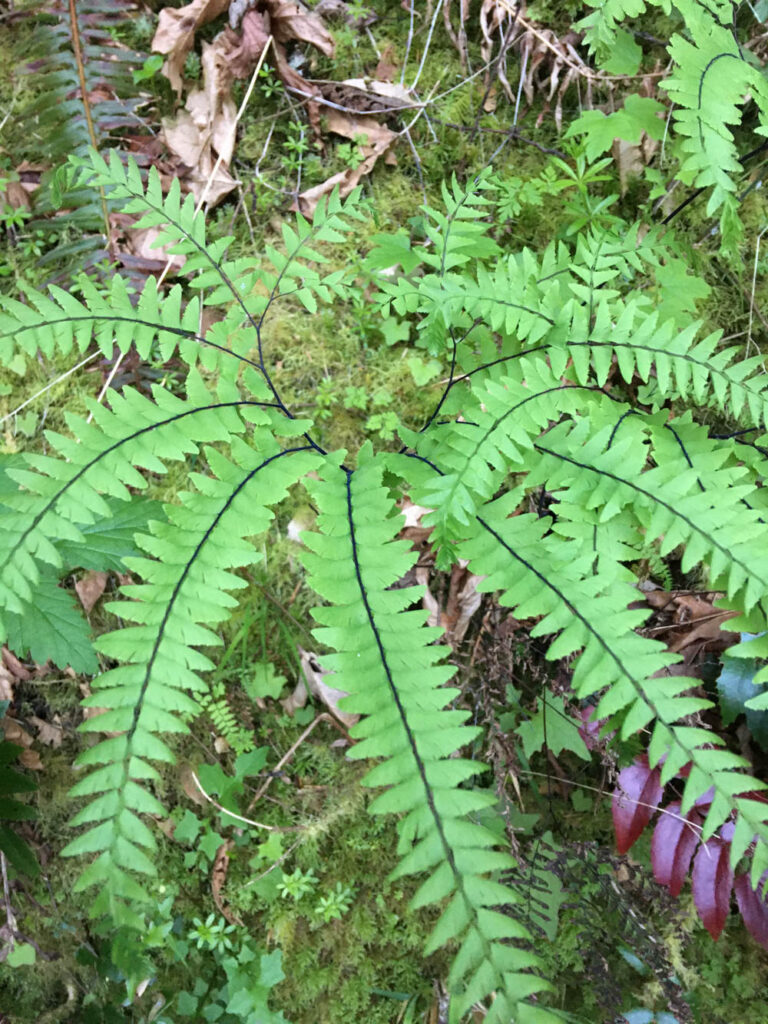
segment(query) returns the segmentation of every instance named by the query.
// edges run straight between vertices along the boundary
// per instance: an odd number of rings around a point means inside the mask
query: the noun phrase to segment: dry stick
[[[0,419],[0,424],[4,423],[34,401],[39,397],[78,370],[98,357],[99,353],[95,352],[45,386],[13,410]]]
[[[235,117],[235,128],[239,122],[244,112],[261,69],[268,50],[273,41],[271,34],[267,40],[255,69],[253,73],[244,97]],[[208,177],[203,191],[195,207],[195,216],[200,213],[214,179],[224,161],[220,153]],[[98,405],[102,402],[124,358],[126,353],[120,352],[96,400]],[[162,285],[173,265],[173,257],[169,257],[167,262],[157,282],[158,287]],[[91,423],[93,416],[92,411],[88,416],[86,422]],[[69,0],[71,6],[75,0]]]
[[[238,814],[224,807],[205,791],[200,782],[195,772],[191,771],[191,776],[195,784],[202,796],[218,810],[222,813],[238,820],[250,826],[273,832],[294,832],[303,830],[303,826],[273,826],[258,822]]]
[[[430,26],[420,64],[419,65],[415,79],[409,88],[413,90],[416,88],[423,69],[430,45],[437,19],[443,4],[443,0],[438,0]]]
[[[404,84],[406,69],[413,40],[414,28],[414,0],[410,0],[409,13],[409,30],[407,40],[405,53],[402,66],[400,84]]]
[[[267,869],[244,885],[243,888],[247,888],[264,878],[288,858],[297,848],[301,842],[300,838],[272,864]]]
[[[274,768],[271,774],[256,793],[246,808],[249,812],[266,792],[275,776],[292,757],[300,746],[320,722],[327,721],[335,727],[351,743],[351,738],[346,730],[330,713],[325,712],[314,719]]]

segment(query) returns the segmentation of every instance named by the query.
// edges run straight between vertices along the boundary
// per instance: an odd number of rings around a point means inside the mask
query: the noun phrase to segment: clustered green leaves
[[[484,765],[465,756],[477,737],[435,628],[427,626],[421,588],[397,586],[417,557],[400,534],[399,494],[427,508],[438,564],[445,569],[461,558],[518,618],[538,618],[532,635],[549,637],[548,658],[573,657],[573,691],[625,739],[647,729],[650,765],[662,765],[662,782],[690,764],[681,813],[712,787],[715,794],[702,831],[706,840],[735,814],[732,863],[749,858],[755,887],[768,867],[768,808],[745,758],[729,751],[714,733],[689,721],[710,702],[690,693],[696,681],[664,672],[678,659],[636,630],[644,621],[628,566],[653,544],[662,556],[680,551],[683,572],[699,567],[740,617],[730,625],[753,637],[732,653],[749,658],[768,653],[768,531],[764,481],[768,382],[760,362],[702,332],[679,288],[702,292],[702,283],[684,271],[673,233],[624,222],[589,194],[596,174],[582,155],[571,172],[583,202],[565,236],[539,253],[502,249],[494,223],[514,213],[509,186],[485,171],[463,186],[455,178],[443,188],[443,208],[424,207],[424,244],[402,233],[376,237],[365,264],[377,311],[412,323],[426,352],[448,368],[448,380],[427,423],[409,430],[397,422],[401,451],[327,452],[285,404],[261,341],[274,303],[292,300],[308,311],[358,294],[349,269],[330,269],[322,247],[339,241],[365,217],[360,192],[320,205],[311,225],[300,215],[262,259],[227,259],[228,238],[206,244],[204,222],[176,186],[163,198],[158,174],[91,153],[79,181],[99,187],[185,259],[186,292],[178,285],[163,298],[151,278],[136,304],[117,276],[107,297],[85,285],[82,301],[59,289],[8,304],[0,326],[0,359],[97,345],[177,356],[188,366],[185,398],[156,386],[151,399],[127,388],[93,409],[93,423],[69,417],[69,434],[47,434],[53,454],[33,455],[6,472],[20,490],[3,494],[5,513],[0,545],[1,638],[24,649],[23,624],[56,588],[57,576],[146,484],[145,475],[196,458],[178,499],[147,516],[122,564],[137,578],[110,607],[126,624],[94,643],[105,667],[84,704],[108,709],[81,729],[108,735],[82,753],[72,796],[85,801],[71,824],[85,827],[63,853],[89,858],[77,887],[96,889],[92,914],[140,930],[157,840],[146,818],[164,811],[152,788],[174,753],[162,734],[181,733],[201,706],[214,710],[206,679],[223,624],[245,583],[238,571],[260,559],[259,542],[291,486],[302,481],[319,513],[315,530],[304,534],[306,579],[319,598],[315,634],[348,713],[360,715],[349,756],[375,762],[364,782],[381,790],[370,810],[398,814],[398,875],[424,876],[413,905],[441,908],[428,949],[452,943],[457,950],[449,978],[452,1021],[494,993],[485,1021],[542,1024],[559,1018],[540,1001],[545,990],[518,886],[501,880],[516,863],[502,842],[496,794],[481,783]],[[736,163],[729,130],[747,85],[765,111],[763,79],[710,12],[696,5],[686,23],[691,40],[675,37],[671,44],[683,180],[711,190],[710,208],[732,208]],[[603,4],[588,26],[596,48],[610,44],[618,18],[645,8],[627,1]],[[326,921],[345,914],[354,895],[339,885],[317,904]],[[190,938],[227,953],[227,928],[200,920]],[[650,130],[649,109],[629,105],[611,131]],[[556,522],[527,511],[529,494],[543,490],[556,500]],[[226,303],[229,312],[202,335],[197,332],[202,306]],[[705,409],[740,428],[730,436],[712,435],[700,420]],[[285,874],[282,894],[299,900],[315,880]],[[587,117],[580,126],[597,155],[603,125]],[[529,203],[558,190],[550,173]],[[715,64],[712,47],[733,59]]]

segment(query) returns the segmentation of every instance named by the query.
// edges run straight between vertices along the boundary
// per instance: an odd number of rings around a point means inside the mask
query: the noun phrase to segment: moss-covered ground
[[[297,645],[312,647],[309,596],[288,524],[312,513],[298,488],[264,543],[265,560],[251,571],[236,614],[222,632],[221,700],[267,760],[255,775],[236,778],[237,754],[208,714],[191,724],[191,737],[175,741],[179,765],[166,768],[158,793],[170,816],[158,822],[157,911],[148,916],[145,945],[122,952],[125,964],[145,958],[145,985],[133,991],[109,959],[107,939],[87,917],[88,897],[73,890],[79,867],[57,855],[68,839],[73,760],[88,739],[78,732],[82,680],[53,669],[16,684],[11,711],[19,722],[34,716],[61,726],[61,745],[41,747],[35,824],[24,827],[43,865],[39,880],[11,880],[17,929],[37,944],[35,967],[0,965],[0,1020],[23,1024],[240,1019],[222,1008],[219,1018],[201,1013],[227,981],[225,957],[254,945],[258,955],[280,949],[285,977],[272,988],[270,1005],[295,1024],[387,1024],[438,1021],[450,954],[421,958],[434,915],[406,909],[415,885],[388,877],[397,860],[394,824],[369,814],[360,765],[347,759],[337,731],[324,721],[302,744],[251,809],[251,799],[322,707],[301,709],[291,718],[273,697],[256,704],[242,693],[255,663],[272,665],[288,694],[298,677]],[[667,1010],[669,977],[708,1024],[763,1024],[766,957],[734,918],[718,943],[712,943],[684,898],[671,913],[621,875],[620,867],[595,855],[595,870],[576,875],[555,936],[542,938],[539,949],[556,984],[551,1003],[586,1021],[608,1021],[611,993],[618,991],[621,1005]],[[447,365],[433,366],[425,383],[418,370],[429,360],[397,322],[385,325],[368,308],[362,272],[360,302],[310,315],[289,300],[277,305],[264,331],[264,344],[285,399],[294,411],[315,416],[322,445],[355,450],[366,436],[387,445],[392,438],[382,413],[392,409],[411,426],[428,415]],[[483,112],[483,75],[469,79],[441,24],[437,24],[418,90],[434,100],[396,148],[396,165],[379,164],[362,183],[371,213],[349,242],[329,254],[340,265],[361,263],[374,233],[400,226],[418,236],[420,203],[440,204],[440,186],[448,171],[466,177],[486,164],[510,125],[513,107],[499,94],[495,112]],[[304,126],[301,111],[279,89],[258,87],[241,123],[234,166],[244,189],[209,215],[211,234],[234,234],[232,255],[253,255],[276,241],[296,174],[284,145]],[[65,413],[84,414],[109,373],[110,361],[97,357],[64,379],[76,360],[73,354],[28,360],[0,368],[1,451],[46,450],[45,430],[66,430]],[[755,189],[743,205],[747,235],[742,266],[726,266],[712,257],[711,226],[699,205],[687,210],[688,257],[712,288],[701,309],[709,326],[761,343],[767,326],[751,308],[753,242],[766,217],[762,193]],[[550,831],[559,845],[581,842],[610,852],[613,836],[603,778],[564,756],[557,769],[583,781],[592,815],[575,814],[570,791],[544,778],[551,766],[543,755],[535,755],[518,840],[527,851],[531,840],[523,826]],[[399,68],[406,46],[408,22],[399,4],[376,2],[379,18],[368,32],[335,23],[335,58],[310,56],[305,73],[321,80],[369,75],[384,51]],[[40,155],[21,114],[37,88],[35,77],[15,74],[33,26],[19,18],[12,36],[0,33],[0,112],[9,111],[0,157],[7,171]],[[530,144],[512,139],[493,161],[496,172],[524,180],[539,177],[550,158],[543,149],[565,145],[539,95],[519,126]],[[11,295],[25,282],[43,288],[50,273],[37,252],[53,243],[23,226],[5,229],[1,288]],[[539,250],[565,230],[562,194],[498,227],[506,246]],[[301,168],[305,188],[347,167],[345,141],[326,138],[324,152],[308,152]],[[200,797],[190,776],[202,766],[219,773],[218,802],[227,788],[230,809],[279,831],[269,832],[223,814]],[[222,907],[235,928],[218,954],[189,938],[196,921],[224,921]],[[125,44],[148,50],[155,15],[127,15],[118,35]],[[481,689],[486,682],[468,654],[479,639],[474,626],[456,656],[463,685]],[[159,76],[149,84],[148,120],[154,123],[174,106],[168,86]],[[562,32],[579,4],[540,3],[535,16]],[[646,202],[647,185],[636,185],[620,200],[618,211],[629,217]],[[153,497],[170,499],[180,483],[174,473],[150,481]],[[318,881],[298,899],[281,888],[297,871]],[[532,650],[513,662],[528,682],[542,667]],[[322,916],[320,899],[348,889],[338,916]],[[491,718],[509,714],[502,688],[488,696]],[[99,604],[90,616],[97,632],[113,627],[114,620]],[[628,925],[629,910],[640,902],[645,933]],[[181,991],[200,1001],[186,1014],[173,1002]],[[579,109],[576,89],[566,94],[565,121]],[[617,190],[614,169],[594,192]],[[473,23],[469,45],[477,66],[479,31]],[[754,305],[765,297],[761,260]],[[509,68],[511,86],[517,88],[517,57]],[[423,45],[423,32],[414,43],[413,68]],[[633,853],[647,869],[647,850]],[[50,232],[71,229],[53,220]],[[13,411],[48,387],[20,412]]]

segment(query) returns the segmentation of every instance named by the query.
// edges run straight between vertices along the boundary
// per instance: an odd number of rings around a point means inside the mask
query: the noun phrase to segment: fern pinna
[[[302,480],[319,512],[316,531],[304,533],[307,580],[319,597],[316,636],[347,711],[360,715],[350,756],[374,759],[366,783],[382,789],[371,809],[399,815],[399,874],[425,874],[413,904],[441,907],[430,945],[453,944],[451,1019],[490,998],[487,1021],[554,1021],[521,904],[527,893],[510,879],[515,861],[500,840],[496,794],[480,784],[484,766],[467,755],[478,735],[438,640],[441,631],[426,626],[418,587],[395,587],[416,559],[399,535],[398,492],[431,509],[432,541],[444,567],[461,557],[519,618],[536,617],[535,636],[551,636],[548,658],[573,657],[574,694],[624,737],[648,731],[648,762],[663,783],[683,773],[682,816],[696,806],[704,843],[729,827],[729,859],[756,889],[768,866],[768,806],[758,793],[766,788],[697,716],[709,704],[691,679],[666,673],[677,657],[637,632],[647,614],[636,606],[631,563],[652,544],[662,555],[681,549],[683,571],[702,566],[745,632],[762,634],[768,609],[768,556],[762,435],[768,412],[762,365],[721,344],[719,334],[701,337],[684,304],[666,301],[665,269],[678,259],[671,235],[598,220],[568,244],[555,242],[541,255],[503,252],[492,234],[497,182],[486,171],[467,187],[444,187],[444,211],[425,208],[427,245],[415,247],[405,235],[377,236],[364,265],[377,285],[376,304],[416,321],[420,345],[447,363],[449,380],[429,419],[420,429],[401,428],[401,451],[328,452],[284,403],[263,332],[273,304],[288,298],[307,309],[355,294],[354,271],[327,270],[321,245],[337,242],[365,216],[359,193],[320,205],[312,225],[300,216],[263,260],[227,259],[228,238],[206,245],[204,222],[175,188],[164,198],[154,172],[144,184],[136,166],[91,154],[83,178],[160,232],[158,241],[186,257],[187,293],[177,286],[162,299],[151,278],[135,303],[116,277],[108,296],[88,288],[82,301],[57,289],[8,304],[2,322],[2,358],[97,344],[177,355],[189,365],[185,398],[157,386],[151,399],[129,389],[110,394],[109,409],[93,403],[93,423],[70,417],[70,435],[47,434],[56,455],[29,455],[26,469],[6,469],[21,488],[3,497],[2,566],[3,640],[24,651],[22,624],[56,583],[71,550],[147,486],[146,476],[196,457],[177,501],[149,514],[123,564],[140,582],[125,585],[112,608],[127,624],[95,641],[103,670],[85,703],[108,709],[81,728],[109,734],[78,757],[84,773],[71,794],[85,801],[72,823],[85,828],[63,852],[91,858],[77,885],[97,888],[92,912],[120,927],[139,927],[156,837],[146,817],[162,813],[152,785],[173,752],[162,734],[184,732],[188,718],[208,704],[206,677],[222,624],[245,583],[236,570],[259,560],[258,542],[291,485]],[[711,435],[685,407],[708,408],[740,425],[731,436]],[[556,522],[525,512],[527,492],[544,488],[555,498]],[[203,335],[197,333],[201,304],[229,302],[229,312]],[[744,648],[763,655],[768,638],[759,637]]]
[[[671,150],[678,163],[674,177],[681,182],[708,194],[707,215],[719,213],[722,246],[733,254],[743,231],[739,215],[739,177],[743,175],[745,162],[765,150],[768,130],[768,83],[762,66],[747,41],[741,7],[725,0],[620,0],[586,0],[592,11],[573,26],[584,31],[584,42],[602,65],[621,46],[635,52],[635,65],[625,68],[632,75],[638,70],[642,53],[635,41],[631,25],[621,24],[658,7],[677,27],[666,46],[673,72],[660,83],[672,102],[669,119]],[[654,100],[630,96],[620,116],[589,111],[572,125],[569,134],[596,131],[603,139],[598,151],[609,148],[614,135],[637,141],[642,130],[661,138],[639,112],[662,109]],[[763,15],[750,4],[743,13],[761,23]],[[602,130],[612,117],[616,127],[614,133]],[[744,120],[743,142],[736,137]],[[692,200],[690,195],[680,205],[680,210]],[[747,125],[757,138],[749,137]],[[652,123],[657,114],[649,113]]]

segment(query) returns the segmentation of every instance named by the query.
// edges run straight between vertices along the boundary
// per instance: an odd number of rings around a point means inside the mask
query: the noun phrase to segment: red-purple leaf
[[[684,820],[680,816],[680,801],[669,805],[659,819],[655,827],[651,847],[651,857],[654,876],[657,882],[666,886],[674,897],[678,896],[688,872],[691,859],[700,839],[701,817],[694,808]]]
[[[752,889],[748,874],[740,874],[735,878],[734,887],[738,907],[746,927],[750,934],[759,944],[768,950],[768,903],[760,896],[765,880],[765,874],[761,880],[757,891]]]
[[[649,769],[647,756],[643,755],[632,764],[619,772],[617,789],[613,793],[612,814],[617,846],[620,853],[626,853],[642,833],[660,802],[663,792],[658,769]]]
[[[718,838],[713,838],[700,846],[695,858],[692,873],[692,887],[694,902],[698,913],[705,927],[713,939],[717,939],[721,933],[729,912],[730,896],[733,883],[733,872],[730,866],[730,843],[724,842]]]

